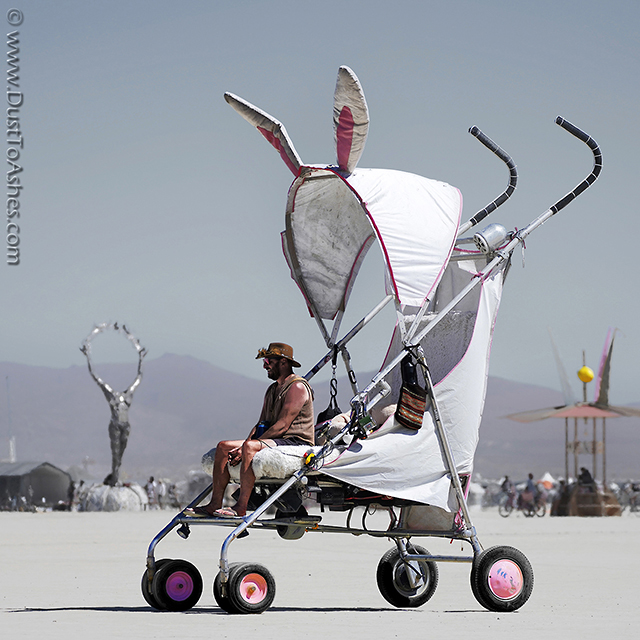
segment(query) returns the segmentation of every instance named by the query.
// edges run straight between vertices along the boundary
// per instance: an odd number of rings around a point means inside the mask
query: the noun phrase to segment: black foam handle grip
[[[510,181],[508,187],[502,194],[483,209],[477,212],[470,220],[473,227],[477,224],[505,202],[511,196],[515,189],[517,184],[517,168],[511,157],[500,147],[480,130],[476,125],[469,129],[469,133],[475,137],[487,148],[502,160],[506,164],[510,172]]]
[[[589,135],[585,132],[580,129],[560,116],[557,116],[554,122],[582,141],[586,144],[591,139]]]
[[[511,160],[510,156],[500,147],[476,126],[474,126],[469,129],[469,133],[475,137],[486,147],[495,154],[502,160],[507,163]]]
[[[592,171],[575,189],[553,205],[550,209],[555,214],[563,208],[595,182],[601,171],[602,167],[602,155],[597,142],[586,133],[560,116],[558,116],[555,121],[558,125],[589,146],[594,156],[594,166]]]

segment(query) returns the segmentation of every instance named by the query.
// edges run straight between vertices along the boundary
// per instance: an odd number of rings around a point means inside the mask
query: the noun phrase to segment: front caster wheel
[[[377,582],[381,595],[391,604],[397,607],[418,607],[427,602],[433,595],[436,589],[438,581],[438,569],[435,562],[424,560],[413,560],[403,561],[397,548],[389,550],[381,559],[377,569]],[[413,555],[428,555],[427,551],[420,546],[409,545],[407,551]]]
[[[232,614],[236,614],[241,613],[232,603],[228,595],[228,587],[226,591],[226,595],[223,596],[221,584],[221,571],[216,576],[213,585],[213,592],[214,598],[220,608],[226,612]],[[240,563],[232,563],[230,566],[230,572],[234,570],[234,568]]]
[[[226,596],[222,596],[220,574],[216,578],[214,582],[214,597],[221,608],[230,613],[248,614],[253,613],[261,613],[270,607],[275,597],[275,581],[271,573],[262,565],[250,563],[231,564]]]
[[[153,608],[160,610],[164,610],[165,608],[156,598],[151,591],[151,585],[149,580],[147,570],[145,570],[142,577],[141,584],[141,588],[142,594],[146,602]],[[157,572],[161,566],[171,561],[168,559],[162,559],[155,562],[155,571]]]
[[[497,546],[485,550],[477,556],[474,560],[471,572],[471,585],[472,591],[478,602],[488,610],[498,612],[509,612],[517,610],[525,604],[531,595],[534,581],[533,570],[526,556],[517,549],[506,546]]]
[[[181,560],[170,560],[162,565],[155,573],[151,587],[151,592],[154,598],[161,604],[163,609],[171,611],[184,611],[190,609],[197,604],[201,596],[203,588],[202,578],[197,568],[189,562]]]

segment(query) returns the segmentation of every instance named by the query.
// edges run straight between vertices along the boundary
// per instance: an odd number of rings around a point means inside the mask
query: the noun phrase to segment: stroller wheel
[[[148,579],[147,569],[145,570],[142,577],[141,584],[141,588],[142,594],[146,602],[153,608],[160,610],[166,609],[154,596],[151,591],[151,586]],[[162,559],[157,561],[156,562],[156,573],[160,568],[160,567],[170,561],[169,559]]]
[[[228,595],[228,589],[227,591],[227,595],[222,595],[221,582],[221,573],[219,572],[216,576],[213,585],[213,592],[214,598],[219,607],[226,612],[232,614],[236,614],[241,613],[232,603]],[[232,563],[229,567],[231,572],[240,563]]]
[[[471,572],[471,585],[472,591],[478,602],[488,610],[498,612],[509,612],[517,610],[526,603],[532,592],[534,580],[532,568],[526,556],[516,549],[508,546],[496,546],[485,550],[477,556],[474,560]]]
[[[397,547],[387,552],[380,560],[377,570],[377,582],[381,595],[391,604],[397,607],[419,607],[428,601],[433,595],[436,589],[438,581],[438,569],[435,561],[417,560],[403,561]],[[412,545],[408,549],[410,553],[421,554],[429,554],[426,550],[421,547]]]
[[[289,540],[296,540],[302,538],[306,531],[305,526],[285,525],[277,525],[276,529],[278,534],[282,539]],[[307,515],[307,511],[302,505],[295,514],[287,513],[279,509],[277,509],[275,516],[276,519],[291,517],[303,517]]]
[[[261,613],[270,607],[275,597],[275,581],[271,573],[262,565],[250,563],[236,563],[231,565],[228,586],[228,594],[222,597],[220,575],[219,573],[214,582],[214,596],[220,607],[230,613],[239,613],[243,614],[256,613]]]
[[[197,568],[189,562],[181,560],[171,560],[163,564],[155,574],[151,586],[151,592],[154,598],[161,604],[163,609],[171,611],[185,611],[195,606],[200,598],[203,588],[202,578]]]

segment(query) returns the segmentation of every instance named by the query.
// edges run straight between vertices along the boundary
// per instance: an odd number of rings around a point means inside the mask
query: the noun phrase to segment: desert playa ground
[[[267,566],[276,578],[277,592],[273,607],[261,615],[230,616],[216,606],[211,590],[222,542],[229,528],[196,526],[187,541],[172,532],[157,546],[156,557],[182,558],[194,562],[204,577],[204,592],[198,605],[187,613],[159,612],[146,605],[139,587],[149,542],[172,519],[169,511],[98,513],[0,513],[0,626],[3,638],[245,638],[372,638],[453,637],[489,638],[636,638],[640,627],[640,553],[638,549],[640,518],[632,514],[608,518],[525,518],[518,514],[503,520],[495,510],[471,511],[483,547],[499,544],[513,545],[527,555],[536,574],[532,599],[516,613],[498,614],[484,610],[470,593],[468,564],[439,564],[440,582],[434,597],[419,609],[394,609],[378,592],[374,575],[380,558],[392,545],[388,540],[361,536],[309,533],[297,541],[285,541],[272,531],[256,531],[230,545],[230,561],[255,561]],[[416,540],[432,552],[453,553],[462,545],[432,538]],[[344,523],[342,514],[328,514],[325,521]],[[471,551],[465,543],[464,555]]]

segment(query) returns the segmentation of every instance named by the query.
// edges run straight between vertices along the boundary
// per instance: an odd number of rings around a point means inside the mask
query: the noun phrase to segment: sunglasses
[[[271,365],[283,359],[282,357],[266,357],[262,359],[264,363]]]

